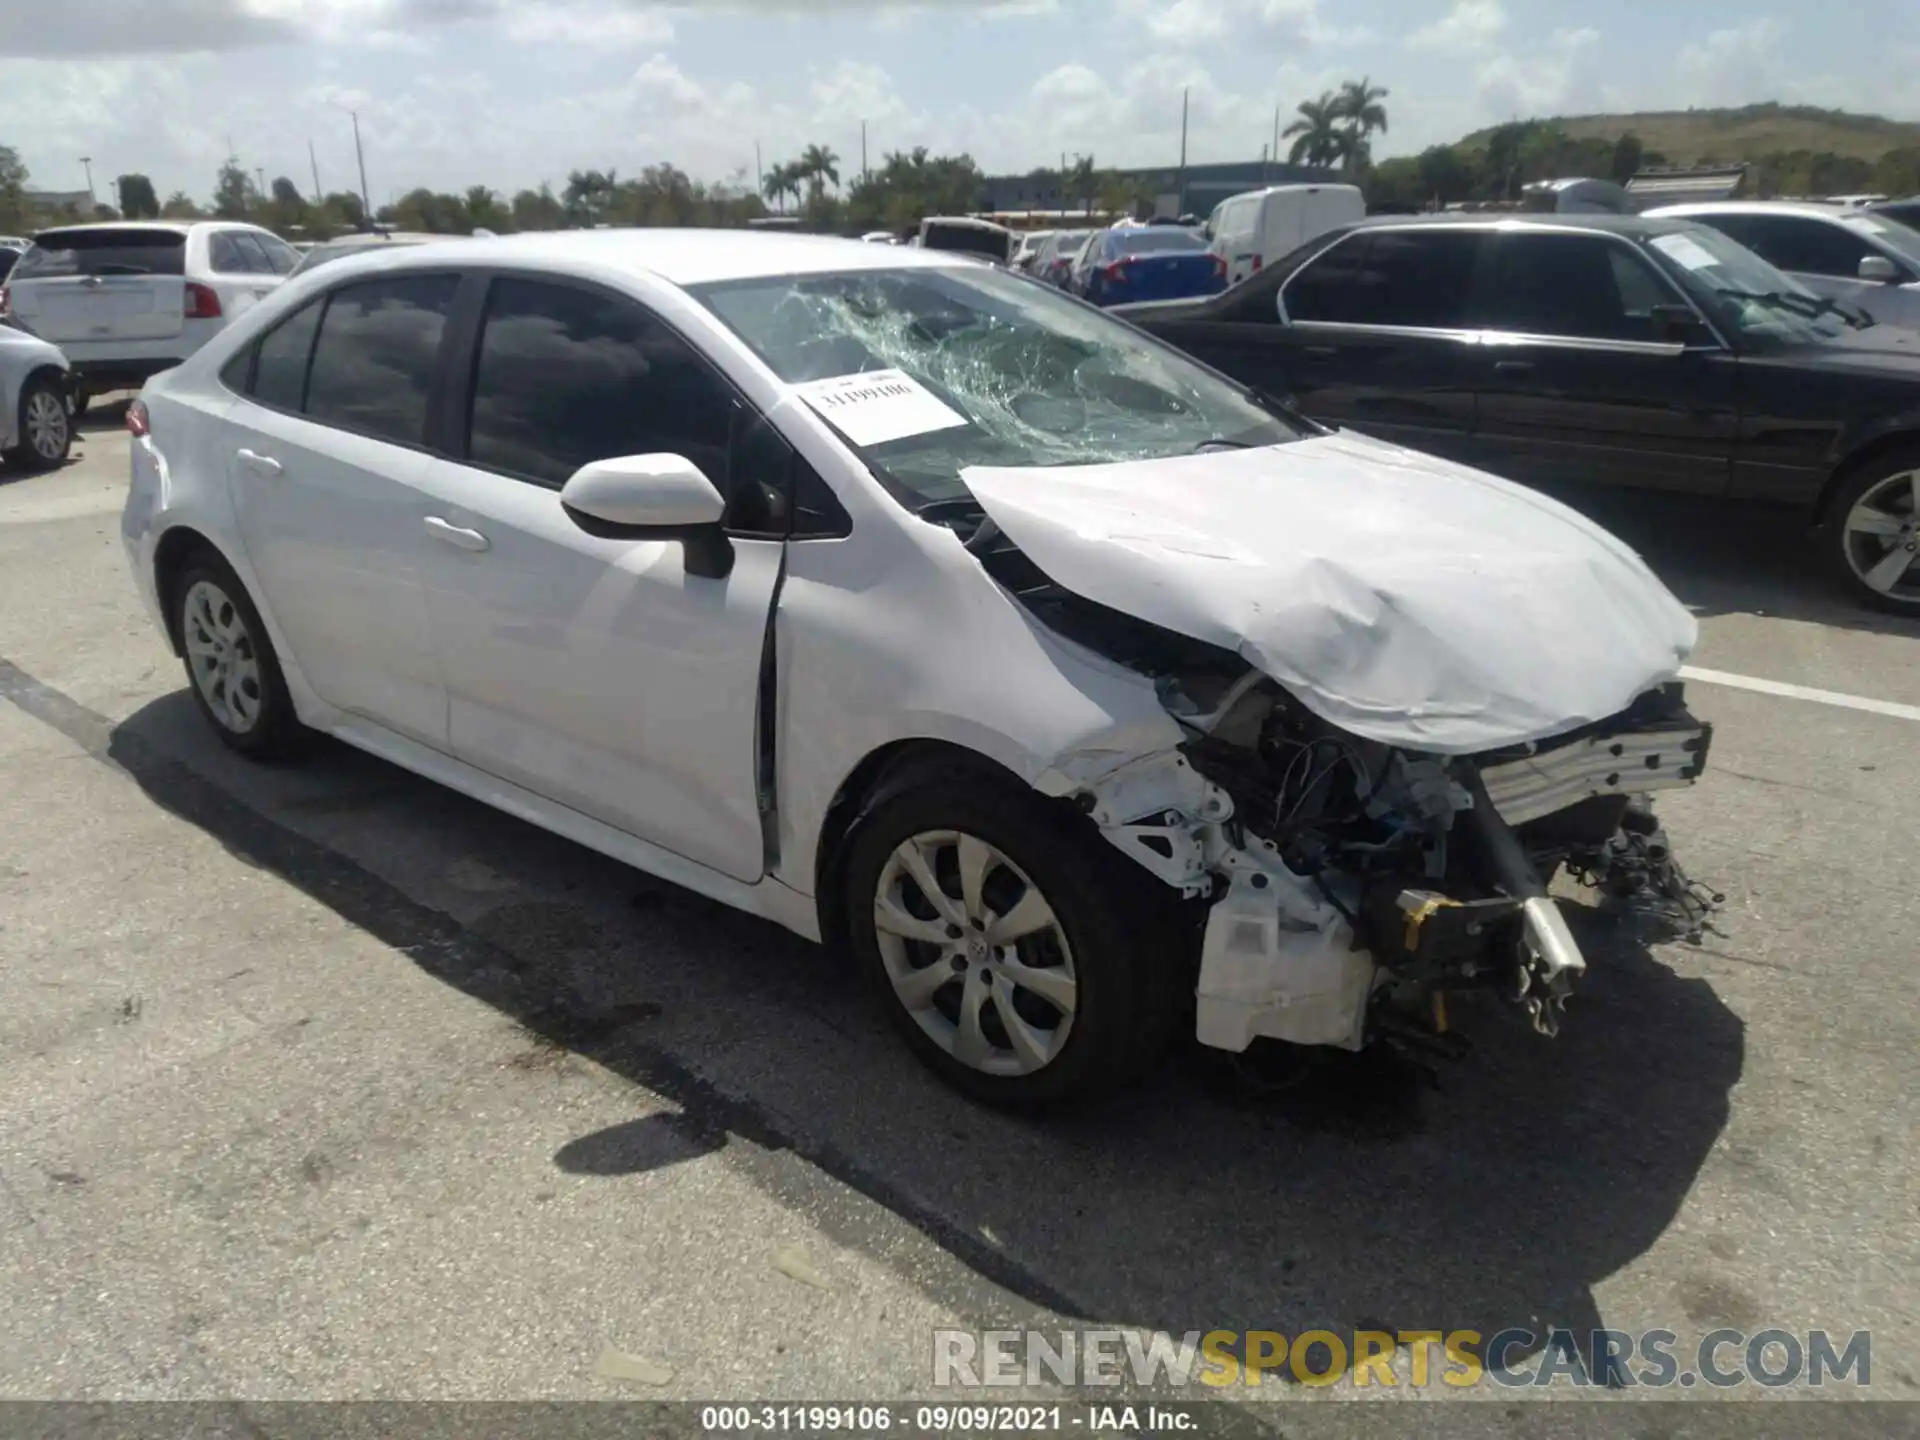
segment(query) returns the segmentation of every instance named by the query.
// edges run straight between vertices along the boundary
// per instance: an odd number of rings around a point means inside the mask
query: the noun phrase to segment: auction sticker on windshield
[[[1688,236],[1677,234],[1656,236],[1649,243],[1680,265],[1692,271],[1711,267],[1718,263],[1713,254]]]
[[[900,369],[888,369],[841,376],[796,385],[795,392],[820,415],[840,430],[853,445],[864,447],[965,425],[970,422]]]

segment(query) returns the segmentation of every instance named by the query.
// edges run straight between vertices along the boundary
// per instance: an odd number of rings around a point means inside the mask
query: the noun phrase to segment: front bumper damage
[[[1133,761],[1082,787],[1056,776],[1055,793],[1072,793],[1111,843],[1188,899],[1206,903],[1196,987],[1196,1038],[1209,1047],[1242,1053],[1258,1038],[1355,1050],[1406,1027],[1407,1016],[1444,1016],[1444,993],[1464,989],[1502,990],[1541,1034],[1557,1034],[1563,1004],[1588,964],[1548,886],[1562,870],[1613,895],[1672,900],[1694,894],[1651,817],[1649,794],[1692,784],[1704,767],[1712,729],[1687,713],[1679,687],[1667,685],[1612,720],[1558,738],[1473,757],[1395,756],[1372,791],[1370,808],[1388,827],[1426,827],[1425,873],[1357,873],[1350,867],[1301,865],[1298,852],[1248,830],[1240,801],[1182,749]]]

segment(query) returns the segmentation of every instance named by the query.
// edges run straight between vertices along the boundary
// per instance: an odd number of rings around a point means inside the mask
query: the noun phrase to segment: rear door
[[[1498,475],[1527,483],[1584,482],[1717,494],[1728,488],[1738,431],[1736,360],[1715,340],[1689,345],[1662,340],[1649,313],[1655,305],[1686,305],[1686,299],[1623,237],[1591,231],[1510,230],[1500,234],[1474,300],[1474,322],[1484,328],[1474,450],[1478,463]]]
[[[418,484],[427,464],[427,423],[457,280],[452,274],[405,273],[343,285],[294,312],[260,339],[250,376],[229,375],[249,392],[226,418],[230,487],[246,552],[267,604],[306,679],[324,702],[431,747],[446,748],[446,699],[431,641],[421,572],[430,545],[421,528],[429,506]]]
[[[185,231],[169,228],[95,226],[43,232],[9,277],[12,309],[36,334],[58,345],[88,342],[165,340],[180,335],[184,315]]]

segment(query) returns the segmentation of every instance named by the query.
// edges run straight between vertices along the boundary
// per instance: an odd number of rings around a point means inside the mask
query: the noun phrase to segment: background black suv
[[[1920,615],[1920,333],[1880,325],[1863,328],[1724,235],[1683,221],[1611,216],[1383,218],[1328,233],[1235,288],[1210,299],[1117,307],[1114,312],[1246,384],[1289,400],[1315,421],[1359,430],[1527,483],[1594,482],[1790,503],[1806,509],[1826,567],[1865,604]]]

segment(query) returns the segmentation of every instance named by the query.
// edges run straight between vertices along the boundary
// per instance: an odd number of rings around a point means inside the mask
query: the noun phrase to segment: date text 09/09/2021
[[[904,1434],[1085,1432],[1094,1434],[1144,1431],[1198,1433],[1205,1405],[1076,1404],[1072,1405],[915,1404],[855,1403],[851,1404],[742,1404],[702,1406],[700,1414],[700,1430],[709,1433],[839,1433],[865,1435],[898,1432]]]

